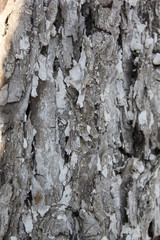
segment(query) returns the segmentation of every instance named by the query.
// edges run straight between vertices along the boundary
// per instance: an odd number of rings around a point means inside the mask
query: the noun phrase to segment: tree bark
[[[160,142],[160,3],[156,0],[56,0],[0,0],[0,158],[0,239],[9,240],[39,239],[46,240],[52,239],[61,240],[139,240],[160,239],[160,169],[159,164]]]

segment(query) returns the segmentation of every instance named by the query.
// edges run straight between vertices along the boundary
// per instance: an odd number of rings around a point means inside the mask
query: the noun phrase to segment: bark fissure
[[[31,239],[83,240],[132,239],[159,239],[160,234],[159,211],[160,202],[159,167],[160,143],[159,92],[160,70],[159,4],[157,1],[105,0],[90,1],[38,0],[34,1],[2,0],[0,4],[0,49],[1,53],[0,64],[0,161],[0,239],[12,240]]]

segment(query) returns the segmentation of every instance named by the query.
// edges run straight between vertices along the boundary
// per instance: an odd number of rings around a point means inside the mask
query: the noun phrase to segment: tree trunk
[[[0,239],[21,240],[29,239],[38,240],[71,240],[139,240],[160,239],[160,167],[159,163],[160,145],[160,6],[159,0],[16,0],[0,0],[0,151]]]

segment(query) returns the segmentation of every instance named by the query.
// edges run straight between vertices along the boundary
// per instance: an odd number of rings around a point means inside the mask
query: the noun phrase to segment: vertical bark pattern
[[[16,0],[0,1],[0,114],[0,170],[0,239],[10,240],[29,239],[83,240],[148,239],[160,239],[160,169],[159,164],[160,142],[160,3],[155,0],[96,0],[76,0],[28,0],[24,1]]]

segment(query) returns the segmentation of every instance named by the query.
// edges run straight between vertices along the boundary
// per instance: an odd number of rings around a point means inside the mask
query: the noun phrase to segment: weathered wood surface
[[[83,0],[10,0],[6,1],[0,0],[0,144],[0,239],[11,240],[21,239],[46,240],[52,239],[61,240],[113,240],[117,239],[136,240],[160,239],[160,170],[159,165],[160,143],[160,2],[155,0],[93,0],[89,1]]]

